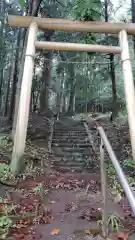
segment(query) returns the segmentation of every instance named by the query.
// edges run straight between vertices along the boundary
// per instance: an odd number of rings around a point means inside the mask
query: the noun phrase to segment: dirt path
[[[77,240],[88,239],[96,239],[95,237],[102,235],[101,230],[97,222],[101,220],[102,200],[100,189],[100,176],[96,174],[77,174],[54,174],[48,177],[44,175],[40,176],[35,179],[28,179],[21,182],[18,189],[16,189],[10,193],[10,203],[13,203],[15,207],[15,215],[21,216],[19,220],[13,220],[16,224],[17,228],[11,228],[10,233],[13,240],[21,239],[28,240],[26,239],[47,240],[66,240],[73,239]],[[119,231],[125,231],[130,232],[130,230],[134,230],[134,221],[128,204],[126,199],[123,199],[120,204],[116,204],[108,192],[108,215],[116,214],[120,217],[123,224],[123,228],[119,227]],[[43,189],[42,193],[36,193],[34,189],[41,184],[42,182]],[[27,214],[37,214],[32,217],[29,216],[23,219],[22,215]]]
[[[74,240],[98,240],[102,235],[100,222],[101,224],[102,199],[101,192],[99,168],[95,167],[100,164],[97,160],[93,162],[93,154],[90,150],[89,157],[84,159],[86,164],[88,159],[90,165],[95,164],[90,169],[83,165],[83,156],[81,147],[83,143],[84,154],[87,149],[87,141],[85,139],[85,134],[79,138],[76,133],[75,129],[67,129],[61,137],[60,136],[58,129],[53,140],[54,148],[54,153],[47,161],[51,167],[53,165],[53,173],[43,174],[38,169],[38,176],[37,172],[32,174],[24,180],[20,178],[20,183],[16,189],[7,188],[1,187],[1,196],[8,198],[4,204],[0,204],[1,209],[6,205],[13,206],[9,215],[13,214],[12,224],[9,230],[10,240],[24,239],[25,240]],[[108,216],[117,216],[117,218],[120,222],[121,226],[117,226],[120,233],[112,236],[116,239],[129,240],[135,239],[135,236],[128,237],[128,235],[135,231],[134,223],[135,219],[132,215],[127,199],[123,198],[118,204],[115,202],[110,190],[108,190]],[[117,142],[121,135],[117,132],[117,128],[112,134],[112,128],[107,126],[105,131],[111,131],[110,136],[108,133],[110,140],[115,134],[117,138],[113,141],[114,147],[118,147]],[[57,142],[62,149],[66,147],[66,151],[62,151],[59,157]],[[68,132],[74,131],[70,136],[70,140],[68,143],[68,148],[65,144],[69,136]],[[73,156],[74,151],[79,153],[80,155]],[[113,230],[111,225],[109,225],[109,233]],[[78,169],[78,159],[80,161],[79,172]],[[69,153],[67,152],[73,153],[68,156],[64,153]],[[65,168],[64,174],[61,168]],[[71,172],[70,165],[73,167]],[[42,146],[44,147],[44,142],[42,142]],[[84,143],[86,144],[85,149],[84,147]],[[12,227],[14,223],[16,226]],[[8,193],[7,196],[5,189]]]

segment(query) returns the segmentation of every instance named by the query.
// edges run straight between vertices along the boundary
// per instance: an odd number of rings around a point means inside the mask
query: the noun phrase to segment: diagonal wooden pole
[[[121,55],[122,65],[124,80],[124,84],[126,101],[128,114],[128,118],[130,134],[131,139],[132,151],[134,161],[135,163],[135,89],[134,85],[132,69],[130,56],[129,49],[127,33],[125,30],[122,30],[119,34],[119,38],[121,50],[122,50]]]
[[[20,97],[18,113],[16,130],[15,132],[14,145],[13,150],[11,163],[10,167],[13,174],[16,175],[22,170],[23,163],[23,159],[25,147],[26,138],[28,121],[29,113],[29,109],[31,93],[32,82],[34,66],[35,48],[35,42],[37,38],[37,32],[38,28],[36,23],[31,23],[29,29],[29,30],[26,53],[25,57],[24,70],[22,79],[22,83]]]

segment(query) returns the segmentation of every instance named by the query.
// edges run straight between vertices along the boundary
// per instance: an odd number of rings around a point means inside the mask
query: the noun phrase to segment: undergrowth
[[[29,222],[30,222],[29,218],[32,218],[34,224],[34,219],[36,219],[38,215],[38,210],[37,206],[35,209],[37,210],[33,211],[29,210],[29,208],[31,205],[30,206],[26,208],[23,207],[23,215],[20,210],[20,213],[18,213],[17,208],[20,206],[17,204],[15,204],[9,201],[8,199],[0,198],[0,239],[7,239],[7,235],[8,237],[10,234],[10,230],[13,229],[20,229],[20,227],[27,227]],[[36,186],[31,189],[31,190],[33,193],[33,198],[35,195],[35,198],[39,196],[42,201],[43,193],[43,185],[41,184],[37,184]],[[38,207],[38,202],[37,205]]]
[[[121,184],[118,179],[117,174],[114,167],[111,165],[109,165],[107,169],[107,172],[109,177],[112,181],[111,185],[112,189],[112,194],[116,195],[118,196],[119,194],[124,195],[125,195],[123,187],[122,188]],[[122,167],[125,171],[125,169],[128,170],[129,174],[132,171],[134,171],[135,167],[133,160],[129,159],[125,159],[127,160],[124,160],[122,164]],[[126,175],[128,181],[130,186],[133,188],[134,187],[132,187],[135,182],[135,178],[133,177],[128,176],[130,175]]]
[[[9,165],[4,163],[0,163],[0,178],[3,180],[9,180],[14,179],[14,177],[10,169],[10,166]]]
[[[120,112],[119,110],[118,116],[116,117],[115,121],[114,121],[117,126],[117,127],[121,128],[122,126],[127,124],[128,122],[128,116],[126,108],[126,106],[123,110],[122,108]]]
[[[107,228],[108,232],[115,233],[113,232],[117,232],[118,234],[120,227],[123,227],[123,225],[122,225],[120,217],[115,214],[110,214],[112,215],[108,216],[107,223]],[[99,226],[103,224],[102,220],[99,220],[97,223],[98,227]]]

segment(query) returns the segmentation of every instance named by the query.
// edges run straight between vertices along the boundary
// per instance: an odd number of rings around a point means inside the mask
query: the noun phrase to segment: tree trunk
[[[108,22],[108,0],[106,0],[104,1],[105,9],[105,22]]]
[[[70,74],[71,88],[70,93],[69,104],[68,113],[69,115],[73,115],[75,111],[75,96],[76,82],[76,78],[74,72],[74,66],[72,65],[70,65]]]
[[[64,99],[64,95],[65,83],[64,73],[64,69],[63,69],[61,83],[61,88],[60,101],[60,113],[62,113],[63,109],[63,108],[66,109],[63,107],[64,105],[64,101],[65,103]],[[64,111],[65,113],[65,110]]]
[[[49,95],[49,86],[51,81],[51,77],[52,61],[52,52],[48,52],[45,56],[43,68],[42,83],[41,91],[40,96],[40,112],[43,112],[47,110],[48,109]],[[48,60],[45,59],[47,58]]]
[[[5,98],[5,105],[3,113],[4,117],[6,117],[8,112],[8,103],[10,88],[10,77],[12,73],[12,65],[10,65],[9,69],[7,75],[8,73],[7,80],[7,85],[6,83],[7,86]]]
[[[42,2],[42,0],[33,0],[35,1],[31,0],[29,2],[29,13],[28,11],[29,16],[37,16],[39,11],[39,8]]]
[[[115,72],[114,59],[114,55],[112,54],[110,54],[110,71],[112,83],[112,95],[113,101],[112,114],[112,118],[115,118],[117,115],[116,103],[117,99],[116,85]]]
[[[61,85],[62,83],[61,74],[59,74],[57,79],[56,86],[57,95],[56,98],[56,110],[58,114],[60,111],[61,97]]]
[[[37,103],[38,105],[40,93],[39,83],[39,79],[37,80],[38,79],[34,79],[32,89],[31,93],[32,92],[31,96],[32,112],[36,112],[38,108]]]
[[[10,105],[9,120],[10,121],[14,120],[13,119],[13,117],[15,106],[15,99],[17,87],[18,77],[18,70],[19,54],[19,49],[21,37],[21,29],[19,29],[17,39],[16,47],[17,49],[16,48],[15,64],[13,75],[12,93],[11,96]]]
[[[132,23],[135,23],[135,0],[131,0],[131,4],[132,18]],[[133,36],[134,52],[135,55],[135,36]]]
[[[113,98],[112,107],[112,117],[111,115],[112,120],[117,116],[116,105],[117,96],[116,85],[115,73],[114,58],[114,54],[110,54],[109,57],[110,55],[110,72],[112,84],[112,100]],[[108,0],[105,0],[105,22],[108,22]]]
[[[66,111],[66,98],[63,94],[63,102],[62,111],[61,112],[65,113]]]
[[[0,3],[0,108],[2,103],[1,101],[2,99],[1,100],[2,96],[2,88],[3,78],[4,62],[4,55],[5,57],[4,49],[5,51],[4,44],[4,28],[5,22],[4,24],[5,8],[5,1],[3,0]]]

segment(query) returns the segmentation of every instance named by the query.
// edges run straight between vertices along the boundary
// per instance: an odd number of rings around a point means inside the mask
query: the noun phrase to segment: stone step
[[[53,135],[53,139],[51,140],[58,140],[63,141],[61,140],[69,141],[73,141],[71,140],[76,141],[74,140],[78,141],[81,140],[86,140],[87,139],[88,141],[88,136],[78,135],[80,136],[70,136],[58,135],[60,136],[57,135]]]
[[[66,156],[60,157],[55,157],[55,160],[52,159],[52,163],[54,161],[58,162],[62,161],[63,162],[73,162],[74,161],[78,163],[82,163],[90,161],[90,159],[93,157],[91,156],[92,157],[88,156],[82,156],[84,157],[76,156],[69,156],[71,155],[68,156],[64,157]]]
[[[76,146],[78,144],[89,144],[89,140],[87,138],[83,139],[77,139],[75,138],[71,139],[73,138],[67,139],[63,138],[65,139],[53,138],[52,143],[57,143],[61,144],[61,143],[65,144],[63,143],[68,143],[66,144],[70,143],[74,144],[75,142]]]
[[[81,173],[85,171],[88,172],[93,172],[93,168],[85,167],[86,168],[78,167],[68,167],[62,166],[64,167],[58,166],[54,166],[54,169],[57,171],[64,172],[62,173],[71,172],[76,172]]]
[[[64,131],[65,132],[70,131],[74,132],[78,131],[82,131],[85,132],[86,131],[84,127],[83,127],[79,128],[81,127],[78,128],[74,127],[76,128],[72,127],[74,128],[63,127],[65,128],[61,127],[54,127],[54,131]]]
[[[62,158],[63,157],[67,158],[68,157],[72,157],[77,156],[75,157],[80,156],[84,158],[86,157],[86,158],[92,155],[92,153],[90,152],[86,153],[82,152],[78,153],[70,152],[61,152],[61,153],[54,151],[55,152],[55,156],[58,157]]]
[[[54,168],[56,171],[60,171],[64,173],[65,171],[65,173],[68,172],[82,172],[85,170],[80,167],[74,167],[76,168],[72,167],[73,168],[64,166],[62,167],[58,166],[54,166]]]
[[[65,166],[83,166],[88,165],[88,161],[89,160],[85,159],[82,161],[74,161],[66,159],[62,160],[57,160],[51,161],[52,164],[58,166],[62,165]]]
[[[84,148],[86,147],[79,148],[79,147],[74,148],[70,147],[66,146],[68,147],[61,147],[61,150],[64,152],[73,152],[77,153],[84,152],[91,152],[92,147],[91,146],[90,144],[89,147]],[[55,148],[57,148],[56,146]]]
[[[62,124],[56,125],[55,123],[54,128],[55,129],[61,130],[59,129],[61,129],[65,131],[70,129],[74,131],[75,130],[80,130],[80,129],[85,131],[85,129],[84,125],[80,124],[82,125],[71,125],[65,124],[67,125],[60,125]],[[89,125],[88,127],[92,130],[97,130],[97,126],[96,125],[92,126]]]
[[[57,162],[59,161],[54,161],[53,165],[55,166],[70,167],[82,167],[82,168],[86,166],[87,164],[87,162],[83,161],[85,162],[73,162],[65,161],[67,162],[63,161],[61,161]]]
[[[70,133],[69,132],[75,133],[78,132],[82,133],[86,133],[86,131],[83,127],[83,129],[71,129],[65,128],[67,129],[54,129],[54,132],[61,132],[64,133],[62,132],[68,133],[66,132]]]
[[[71,149],[71,148],[76,151],[78,151],[79,148],[79,152],[81,147],[81,149],[84,148],[84,149],[89,147],[92,145],[89,143],[79,143],[81,144],[75,143],[73,144],[72,142],[66,143],[61,143],[63,142],[59,143],[52,143],[52,147],[58,147],[67,148]]]
[[[79,131],[73,132],[63,132],[65,131],[62,132],[58,131],[57,133],[56,130],[53,134],[53,136],[57,137],[55,136],[59,137],[60,136],[71,137],[75,137],[73,136],[77,137],[84,136],[88,136],[86,132],[77,132]]]

